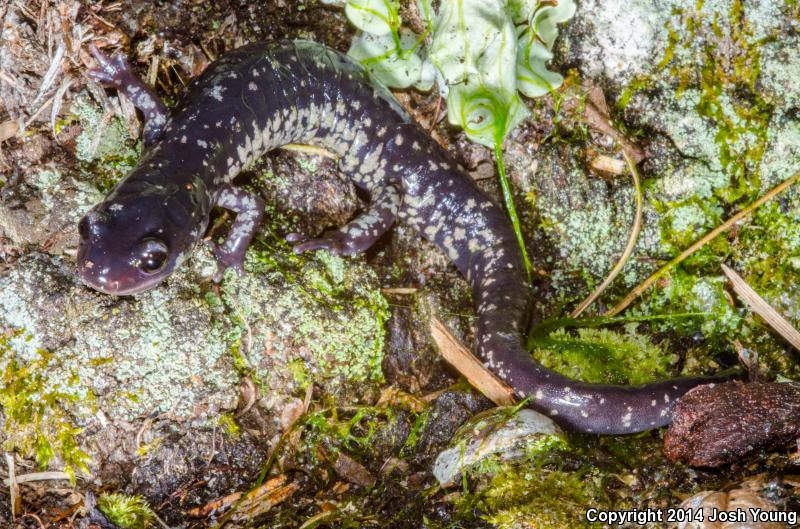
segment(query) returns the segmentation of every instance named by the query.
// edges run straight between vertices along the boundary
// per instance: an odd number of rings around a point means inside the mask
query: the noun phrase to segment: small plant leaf
[[[399,6],[397,0],[348,0],[345,8],[345,12],[349,20],[359,29],[365,32],[377,35],[386,35],[399,28],[398,10]]]
[[[364,65],[373,77],[385,85],[400,88],[406,88],[419,82],[422,74],[422,60],[413,50],[418,39],[411,33],[406,31],[401,31],[398,43],[393,32],[380,35],[363,32],[354,39],[348,54]],[[432,78],[428,84],[432,86]]]

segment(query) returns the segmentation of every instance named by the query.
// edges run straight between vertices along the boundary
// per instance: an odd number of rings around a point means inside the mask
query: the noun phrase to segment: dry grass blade
[[[454,337],[441,321],[432,316],[431,321],[431,333],[443,357],[465,377],[473,387],[477,389],[498,406],[505,406],[514,404],[514,393],[511,387],[500,380],[492,373],[468,350]]]
[[[60,43],[54,55],[51,60],[49,67],[43,78],[37,93],[31,106],[36,106],[44,96],[47,93],[61,71],[62,63],[66,49],[63,43]]]
[[[260,515],[289,498],[300,488],[296,482],[286,484],[286,475],[280,475],[270,479],[262,485],[255,488],[244,494],[237,492],[210,502],[203,506],[188,510],[187,515],[191,517],[207,517],[213,513],[233,508],[237,519],[241,517],[250,518]]]
[[[15,462],[12,454],[5,452],[5,458],[7,465],[7,469],[9,478],[7,479],[9,490],[10,508],[12,520],[16,520],[16,513],[21,511],[21,500],[19,494],[19,487],[15,473]]]
[[[337,155],[326,149],[319,147],[310,145],[298,144],[286,144],[281,147],[281,149],[315,155],[332,159],[337,159]]]
[[[726,231],[739,221],[746,217],[756,209],[772,198],[800,180],[800,171],[769,191],[726,221],[712,230],[650,276],[642,283],[633,289],[622,301],[605,313],[605,316],[615,316],[624,310],[640,295],[674,267],[682,262],[720,234]]]
[[[25,474],[16,476],[15,481],[18,484],[30,482],[40,481],[63,480],[69,480],[70,478],[67,473],[59,471],[49,471],[47,472],[38,472]],[[2,481],[6,485],[11,485],[11,477]]]
[[[576,318],[587,309],[611,283],[622,270],[630,257],[636,244],[642,226],[643,204],[642,194],[639,175],[634,161],[624,148],[622,152],[628,167],[631,173],[635,188],[635,192],[636,208],[634,220],[626,246],[620,258],[602,283],[580,304],[573,310],[570,316]]]
[[[721,266],[724,273],[729,280],[735,292],[753,311],[764,319],[766,323],[778,333],[796,349],[800,351],[800,333],[780,314],[771,306],[751,287],[746,282],[738,273],[723,263]]]

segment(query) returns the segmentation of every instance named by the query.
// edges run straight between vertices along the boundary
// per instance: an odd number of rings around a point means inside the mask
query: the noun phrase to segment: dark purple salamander
[[[477,351],[486,365],[522,397],[530,397],[530,405],[572,430],[622,435],[667,425],[674,401],[688,390],[711,379],[685,378],[633,387],[588,384],[566,378],[538,364],[524,348],[522,338],[532,296],[514,234],[505,213],[478,189],[447,152],[409,119],[388,90],[371,81],[363,69],[346,56],[316,43],[299,41],[271,44],[257,43],[234,50],[211,64],[192,85],[182,104],[170,113],[152,92],[132,74],[122,55],[109,58],[93,49],[101,67],[88,73],[101,83],[121,89],[144,114],[146,149],[137,167],[81,220],[78,268],[83,282],[97,290],[114,295],[134,294],[157,285],[179,265],[205,233],[212,205],[236,212],[236,219],[225,242],[213,248],[222,270],[229,267],[241,272],[244,255],[263,213],[264,203],[257,197],[229,184],[243,168],[269,151],[289,143],[315,144],[338,154],[340,169],[372,197],[369,208],[344,226],[307,241],[295,233],[288,237],[297,252],[320,249],[350,256],[366,251],[398,218],[412,226],[446,253],[469,283],[477,306]]]

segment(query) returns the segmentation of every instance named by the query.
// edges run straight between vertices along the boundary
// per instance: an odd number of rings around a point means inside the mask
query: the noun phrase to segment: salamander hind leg
[[[306,240],[301,234],[292,233],[287,236],[287,241],[295,243],[294,252],[299,253],[311,250],[325,249],[336,255],[355,255],[363,252],[370,248],[391,226],[394,222],[400,206],[401,196],[399,188],[393,184],[388,184],[373,196],[368,210],[356,217],[344,226],[340,228],[327,231],[319,237]]]
[[[117,53],[109,57],[92,44],[90,50],[100,66],[87,71],[87,75],[105,87],[112,87],[122,91],[142,113],[145,119],[143,132],[146,145],[152,143],[159,137],[168,116],[168,109],[150,87],[137,77],[122,53]]]
[[[215,205],[236,213],[236,218],[224,242],[220,244],[210,243],[218,265],[218,270],[214,279],[218,283],[226,269],[231,268],[241,275],[243,271],[243,263],[247,249],[263,216],[265,204],[262,199],[241,189],[226,185],[219,193]]]

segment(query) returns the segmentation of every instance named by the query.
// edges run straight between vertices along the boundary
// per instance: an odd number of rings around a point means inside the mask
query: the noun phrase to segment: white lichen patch
[[[770,123],[767,146],[760,164],[760,170],[762,181],[762,191],[765,192],[798,171],[800,167],[797,162],[800,158],[800,124],[797,120],[790,117],[781,115],[773,119]]]
[[[647,100],[642,103],[638,102],[631,102],[641,107],[641,120],[656,128],[670,139],[675,147],[683,156],[700,160],[714,171],[721,171],[722,167],[719,157],[719,150],[715,140],[717,132],[715,126],[697,112],[697,107],[700,101],[700,94],[699,90],[689,89],[684,91],[679,95],[671,88],[665,88],[663,93],[657,101]],[[730,111],[730,105],[725,106]]]
[[[769,99],[782,107],[796,107],[800,102],[800,38],[795,36],[766,44],[762,49],[760,78],[762,88]]]
[[[225,304],[235,309],[237,316],[246,323],[252,335],[252,343],[249,357],[256,367],[257,375],[267,385],[285,389],[287,372],[279,366],[299,359],[304,362],[308,373],[320,384],[337,384],[348,381],[374,381],[382,378],[381,364],[383,357],[383,323],[388,316],[386,302],[375,285],[376,279],[373,272],[364,265],[347,263],[344,259],[332,256],[326,252],[317,252],[317,258],[311,260],[297,259],[285,263],[287,270],[276,268],[278,259],[265,268],[264,260],[250,253],[246,265],[247,274],[241,277],[227,276],[221,297]]]
[[[698,230],[703,228],[708,225],[709,219],[704,210],[696,204],[688,204],[672,209],[669,213],[671,221],[671,227],[673,231],[679,234],[694,233]]]
[[[574,166],[562,173],[563,162],[554,160],[550,163],[541,164],[537,175],[536,210],[541,220],[539,228],[546,237],[553,256],[545,265],[550,272],[554,287],[561,289],[577,276],[593,284],[603,278],[615,264],[624,249],[634,218],[634,190],[629,181],[619,180],[611,191],[604,180],[586,177],[580,168]],[[645,220],[633,255],[655,253],[660,245],[660,236],[657,227],[657,213],[646,203]],[[639,266],[632,258],[624,271],[628,272]],[[625,273],[626,284],[635,280],[636,274]],[[524,159],[512,160],[515,165],[526,166]],[[556,188],[546,183],[561,182]]]
[[[0,320],[4,326],[25,330],[31,339],[15,344],[21,360],[29,360],[35,357],[37,349],[46,349],[59,359],[58,367],[50,375],[54,382],[78,381],[70,387],[82,398],[89,393],[99,396],[92,404],[109,416],[129,420],[142,413],[163,412],[178,417],[188,417],[234,407],[237,396],[236,385],[238,378],[228,353],[229,344],[220,328],[212,325],[212,314],[199,296],[187,295],[188,272],[167,285],[133,298],[116,299],[96,293],[76,284],[69,264],[36,253],[17,262],[17,267],[0,279]]]
[[[575,17],[578,24],[585,28],[581,41],[576,48],[583,64],[584,74],[594,78],[605,77],[616,83],[623,84],[642,74],[650,73],[655,65],[654,57],[660,56],[667,45],[668,35],[665,24],[670,12],[669,2],[644,0],[637,0],[621,3],[589,0],[581,3]]]
[[[715,191],[729,185],[731,179],[723,171],[711,169],[708,165],[698,160],[689,159],[679,165],[672,167],[652,184],[651,191],[661,201],[676,202],[686,200],[695,197],[706,199],[712,197]]]
[[[133,146],[135,141],[128,133],[123,123],[119,118],[109,115],[104,115],[101,109],[95,105],[87,98],[77,98],[72,104],[72,110],[78,118],[82,130],[76,139],[76,158],[82,161],[93,162],[111,157],[117,160],[126,159],[135,159],[138,155]]]

